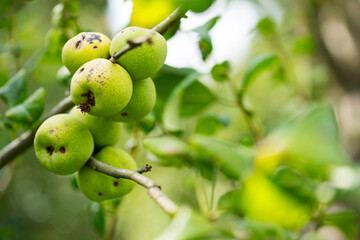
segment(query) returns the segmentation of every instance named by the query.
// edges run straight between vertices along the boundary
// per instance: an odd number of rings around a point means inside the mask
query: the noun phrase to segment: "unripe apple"
[[[118,141],[121,131],[121,123],[116,122],[106,119],[102,117],[97,117],[86,113],[82,113],[80,109],[75,107],[68,113],[71,115],[78,118],[83,121],[90,131],[94,139],[95,145],[101,147],[113,145]]]
[[[110,39],[103,34],[95,32],[82,32],[74,37],[67,41],[63,48],[62,53],[62,60],[64,64],[72,74],[73,74],[85,63],[97,58],[104,58],[108,59],[110,57],[109,54]]]
[[[139,47],[134,48],[126,53],[118,59],[118,63],[126,69],[129,73],[131,77],[134,81],[143,79],[147,78],[151,76],[159,70],[163,65],[165,61],[167,53],[167,46],[166,41],[163,36],[155,31],[148,29],[136,27],[128,27],[116,34],[111,43],[110,48],[110,54],[112,55],[116,52],[120,51],[127,43],[128,40],[134,40],[138,38],[144,37],[151,36],[150,40],[149,42],[145,42]]]
[[[38,159],[43,166],[53,173],[61,175],[65,175],[73,173],[79,170],[86,162],[90,157],[94,149],[94,141],[90,132],[83,122],[77,118],[74,117],[67,114],[59,114],[51,117],[42,123],[36,133],[34,141],[35,152]]]
[[[95,201],[100,201],[112,199],[121,197],[130,192],[133,188],[135,184],[133,181],[125,179],[117,179],[111,176],[106,175],[102,173],[97,172],[88,166],[84,166],[77,174],[77,183],[79,188],[88,199]],[[99,152],[94,156],[97,160],[117,168],[122,168],[134,170],[137,168],[134,160],[129,154],[122,150],[118,148],[112,147],[105,147]]]
[[[87,112],[92,115],[97,116],[110,116],[122,110],[127,105],[131,98],[133,88],[131,79],[127,71],[118,64],[105,59],[98,58],[100,59],[95,59],[81,66],[79,70],[75,73],[72,79],[70,92],[73,102],[78,105],[82,112]]]
[[[154,83],[150,77],[145,79],[136,81],[133,82],[133,93],[130,101],[124,109],[118,113],[112,116],[107,118],[114,121],[124,122],[137,121],[143,118],[152,111],[155,104],[156,96],[156,91]]]

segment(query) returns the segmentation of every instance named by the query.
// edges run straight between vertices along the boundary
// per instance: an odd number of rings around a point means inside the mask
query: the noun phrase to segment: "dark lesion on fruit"
[[[124,112],[120,114],[122,115],[120,116],[125,116],[123,117],[128,116],[128,113]]]
[[[116,188],[119,184],[116,180],[113,184]]]
[[[98,196],[102,196],[102,193],[100,192],[99,191]]]
[[[47,152],[50,156],[53,154],[54,150],[55,150],[53,146],[50,146],[46,148]]]
[[[75,45],[75,49],[80,49],[81,48],[82,40],[80,40],[76,42]]]
[[[93,49],[97,49],[99,47],[95,46],[94,45]]]
[[[79,69],[78,74],[82,73],[84,71],[84,67],[83,67]]]
[[[65,147],[62,146],[59,150],[62,154],[65,154],[66,150]]]
[[[91,44],[96,40],[100,42],[102,42],[101,37],[100,35],[94,34],[88,34],[88,37],[86,38],[87,42],[89,42]]]
[[[95,98],[92,92],[90,91],[86,92],[88,93],[84,93],[80,96],[88,98],[87,99],[86,102],[81,102],[77,108],[80,109],[82,113],[86,113],[90,111],[90,107],[93,106],[95,106]]]

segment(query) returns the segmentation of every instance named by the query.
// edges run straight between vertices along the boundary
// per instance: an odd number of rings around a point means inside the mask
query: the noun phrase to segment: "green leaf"
[[[267,17],[261,19],[257,24],[256,28],[262,35],[267,37],[271,36],[275,34],[276,26],[274,22],[271,18]]]
[[[322,225],[330,225],[338,227],[339,229],[343,231],[348,238],[349,239],[356,239],[358,228],[357,220],[358,218],[354,212],[350,211],[341,211],[343,212],[338,212],[326,215],[323,220]]]
[[[0,88],[0,97],[4,100],[6,104],[11,107],[16,105],[19,103],[23,102],[25,99],[27,94],[26,89],[27,91],[26,76],[26,72],[23,68],[9,80],[4,86]]]
[[[2,87],[8,80],[8,76],[5,70],[0,70],[0,87]]]
[[[148,133],[149,133],[155,128],[156,124],[156,118],[152,111],[150,114],[149,114],[144,118],[140,121],[140,126],[143,132]]]
[[[208,9],[214,1],[215,0],[181,0],[182,4],[187,7],[192,11],[198,13],[202,12]]]
[[[155,106],[153,111],[156,118],[161,120],[165,106],[168,102],[168,98],[170,94],[171,94],[173,90],[183,79],[190,74],[195,72],[195,70],[188,68],[176,68],[166,65],[164,65],[160,70],[153,78],[155,84],[157,97]]]
[[[214,135],[223,125],[221,121],[218,117],[214,116],[206,116],[199,119],[196,128],[196,133],[197,133],[205,135]]]
[[[185,117],[193,116],[194,115],[198,114],[204,110],[215,101],[215,97],[212,93],[205,85],[198,81],[195,81],[185,89],[180,102],[180,116]]]
[[[162,119],[165,127],[169,130],[172,131],[176,131],[181,129],[180,124],[180,119],[179,115],[180,111],[182,97],[184,93],[185,89],[192,85],[197,79],[199,77],[200,73],[196,72],[193,71],[193,72],[186,76],[173,90],[170,94],[166,102],[164,107]]]
[[[305,36],[297,39],[294,45],[294,52],[300,54],[312,54],[315,52],[316,48],[316,44],[313,38],[309,36]]]
[[[218,20],[219,20],[220,16],[217,16],[211,19],[201,26],[194,29],[192,30],[196,32],[201,36],[208,35],[208,32],[214,27]]]
[[[194,135],[189,139],[190,144],[197,148],[197,153],[208,157],[199,159],[209,162],[213,161],[216,166],[218,166],[225,176],[232,179],[238,179],[242,176],[252,167],[252,162],[254,154],[253,150],[247,147],[237,144],[219,139],[211,138],[199,135]]]
[[[7,119],[17,122],[25,124],[31,124],[37,121],[40,117],[44,109],[46,92],[44,88],[40,88],[21,104],[17,105],[14,107],[8,110],[5,115]]]
[[[214,65],[211,71],[211,75],[215,81],[222,82],[226,81],[229,79],[230,67],[230,63],[227,61],[225,61],[222,63]]]
[[[211,19],[203,25],[192,30],[198,33],[200,39],[198,43],[202,56],[203,60],[205,61],[212,51],[213,47],[212,46],[212,42],[210,37],[209,32],[214,26],[220,17],[218,16]]]
[[[71,81],[72,77],[72,75],[69,71],[65,66],[62,66],[58,71],[56,75],[56,77],[57,81],[63,85],[68,86],[70,86]]]
[[[279,63],[279,59],[276,55],[270,54],[264,54],[257,57],[253,60],[250,62],[249,66],[246,71],[244,76],[240,90],[240,94],[244,94],[252,81],[259,75],[264,71],[272,66],[276,63]]]
[[[90,220],[93,226],[98,233],[102,236],[104,236],[105,232],[105,226],[106,228],[105,221],[105,211],[101,203],[91,201],[90,203],[89,201],[89,207],[88,209],[90,217]]]
[[[220,197],[218,204],[218,208],[222,210],[227,210],[225,211],[231,212],[237,214],[242,214],[241,204],[242,195],[242,191],[237,189],[226,193]]]
[[[148,138],[143,141],[144,146],[148,151],[147,155],[150,161],[160,165],[167,166],[182,166],[188,164],[190,160],[191,154],[191,150],[188,144],[182,141],[178,138],[173,136],[162,136],[158,137]]]

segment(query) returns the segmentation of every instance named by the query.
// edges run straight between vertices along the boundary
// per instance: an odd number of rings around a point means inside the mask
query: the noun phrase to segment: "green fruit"
[[[77,171],[87,162],[94,150],[94,141],[90,132],[83,122],[76,118],[67,114],[59,114],[51,117],[44,121],[37,131],[35,137],[34,142],[35,152],[38,159],[43,166],[53,173],[61,175],[65,175],[73,173]]]
[[[69,112],[69,114],[82,120],[90,131],[94,139],[95,145],[100,147],[112,145],[116,144],[119,138],[121,131],[121,124],[116,122],[111,121],[102,117],[98,117],[85,113],[81,113],[81,110],[75,107]]]
[[[143,79],[147,78],[151,76],[159,70],[163,65],[165,61],[167,53],[167,46],[166,41],[163,36],[155,31],[148,29],[136,27],[129,27],[116,34],[111,43],[110,48],[110,54],[112,55],[116,52],[120,51],[127,43],[128,40],[134,40],[143,37],[152,36],[150,40],[152,43],[145,42],[139,47],[133,49],[128,52],[122,56],[118,59],[118,63],[126,69],[129,73],[131,77],[134,81]]]
[[[78,105],[82,112],[87,112],[92,115],[97,116],[110,116],[122,110],[127,105],[131,98],[133,88],[131,79],[128,73],[121,66],[106,59],[99,58],[84,64],[74,75],[71,82],[71,87],[70,91],[71,97],[76,106]]]
[[[92,32],[82,32],[69,40],[64,46],[62,52],[62,60],[64,64],[72,74],[73,74],[85,63],[97,58],[104,58],[109,59],[109,51],[110,39],[106,36],[100,33]]]
[[[156,96],[156,91],[155,86],[151,78],[147,78],[145,79],[133,82],[133,93],[130,101],[124,109],[118,113],[112,116],[108,117],[111,120],[115,121],[124,122],[137,121],[143,118],[152,111],[155,104]]]
[[[113,177],[97,172],[88,166],[84,166],[77,174],[77,183],[80,189],[87,198],[94,201],[100,201],[112,199],[121,197],[130,192],[133,188],[135,184],[133,181],[125,179],[117,179]],[[122,168],[134,170],[137,168],[136,164],[134,160],[129,154],[122,150],[118,148],[112,147],[105,147],[99,152],[94,156],[97,160],[117,168]]]

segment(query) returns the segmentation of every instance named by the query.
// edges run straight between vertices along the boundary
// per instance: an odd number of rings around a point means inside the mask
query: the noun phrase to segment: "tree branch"
[[[37,127],[24,133],[4,147],[1,151],[0,154],[0,169],[13,160],[17,155],[21,153],[29,147],[32,146],[33,141],[36,132],[41,123],[51,116],[55,115],[56,114],[63,113],[67,111],[74,106],[70,96],[68,96],[58,103],[50,112],[47,117],[40,122]]]
[[[143,167],[138,170],[133,170],[116,168],[106,164],[97,160],[93,157],[91,157],[86,165],[94,170],[113,177],[116,178],[122,178],[131,180],[144,187],[148,189],[148,193],[153,200],[168,214],[171,216],[175,215],[179,207],[173,202],[165,195],[161,191],[160,186],[153,181],[147,177],[141,174],[140,172],[144,172]]]

